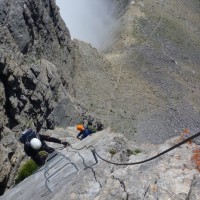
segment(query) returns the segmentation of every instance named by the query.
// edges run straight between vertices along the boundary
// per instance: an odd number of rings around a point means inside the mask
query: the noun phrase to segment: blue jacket
[[[81,140],[85,138],[89,135],[93,133],[87,128],[84,128],[86,129],[80,132],[79,133],[77,136],[77,138],[81,139]]]

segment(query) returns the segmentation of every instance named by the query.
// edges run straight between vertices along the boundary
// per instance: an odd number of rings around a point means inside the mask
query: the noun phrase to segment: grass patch
[[[26,178],[27,177],[33,174],[38,168],[37,164],[31,159],[29,160],[28,160],[19,168],[18,173],[16,177],[15,182],[16,184],[20,182]]]
[[[110,156],[114,156],[117,152],[117,150],[113,148],[114,149],[109,150],[109,153],[112,155]]]
[[[140,149],[135,149],[133,152],[134,156],[135,155],[142,152]]]
[[[133,150],[129,149],[126,149],[126,155],[129,156],[133,155],[134,154]]]
[[[138,155],[136,154],[143,152],[139,149],[132,150],[130,149],[126,149],[126,155],[129,156],[134,155]]]

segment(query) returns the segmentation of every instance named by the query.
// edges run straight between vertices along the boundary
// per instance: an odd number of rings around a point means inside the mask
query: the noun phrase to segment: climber
[[[83,127],[85,126],[79,124],[79,125],[76,126],[76,128],[79,132],[80,131],[77,136],[78,139],[82,140],[93,133],[95,133],[91,131],[93,130],[91,130],[87,127]]]
[[[45,135],[44,135],[37,133],[32,129],[28,129],[23,132],[19,139],[20,142],[24,144],[24,149],[25,153],[29,156],[35,161],[38,166],[42,166],[44,164],[47,157],[47,155],[40,155],[39,151],[44,151],[48,153],[51,153],[55,151],[55,149],[51,147],[48,146],[44,141],[52,142],[60,144],[62,144],[65,146],[69,146],[70,144],[70,143],[62,141],[56,138]]]

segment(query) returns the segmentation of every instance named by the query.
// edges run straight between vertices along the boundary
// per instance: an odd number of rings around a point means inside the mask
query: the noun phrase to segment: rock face
[[[0,194],[3,194],[4,190],[12,185],[14,175],[24,155],[22,147],[17,141],[19,134],[23,129],[31,127],[38,131],[46,129],[53,129],[60,126],[65,127],[72,125],[89,115],[93,118],[98,117],[106,126],[110,126],[116,132],[121,132],[130,140],[135,140],[140,143],[161,143],[175,135],[184,128],[188,128],[192,133],[199,131],[200,109],[199,82],[200,46],[199,27],[200,11],[199,1],[194,0],[170,1],[147,0],[149,1],[110,0],[111,5],[115,5],[117,9],[114,14],[118,17],[113,27],[115,37],[112,45],[102,53],[98,51],[90,45],[77,40],[71,40],[69,31],[61,18],[55,0],[0,0],[0,115],[1,119],[0,128],[0,164]],[[139,199],[143,196],[150,199],[161,195],[165,199],[171,195],[175,199],[180,198],[176,195],[181,193],[183,198],[196,198],[198,194],[199,177],[195,174],[194,179],[185,180],[186,186],[183,192],[178,190],[167,193],[164,184],[169,182],[166,177],[156,182],[160,174],[156,173],[159,168],[147,168],[143,176],[150,181],[150,186],[144,185],[142,189],[134,183],[136,190],[130,186],[133,180],[129,177],[125,177],[124,173],[135,173],[133,169],[128,167],[119,174],[120,170],[101,172],[108,175],[112,172],[112,176],[108,179],[90,183],[95,185],[96,190],[89,191],[80,185],[79,197],[87,199],[101,199],[105,197],[112,198],[109,195],[127,199],[129,197]],[[164,192],[152,193],[150,188],[157,184]],[[78,198],[74,188],[69,199]],[[164,172],[168,173],[167,169],[163,167],[161,160],[159,165]],[[152,170],[156,175],[151,177],[147,174]],[[123,161],[130,158],[120,154]],[[140,184],[144,184],[142,180],[135,174]],[[175,162],[172,157],[165,162]],[[194,175],[191,171],[187,171],[189,175]],[[106,166],[99,164],[99,169]],[[123,186],[126,181],[128,186]],[[113,136],[109,140],[115,140]],[[192,189],[188,190],[190,184]],[[175,173],[179,173],[173,168]],[[104,184],[104,189],[100,189]]]
[[[73,53],[71,47],[72,46],[69,32],[59,14],[59,10],[54,1],[11,0],[11,1],[2,0],[0,3],[0,92],[0,114],[2,126],[1,135],[1,177],[0,181],[1,189],[0,194],[2,194],[5,188],[7,182],[11,181],[10,175],[16,171],[18,164],[22,157],[21,146],[17,143],[17,139],[21,130],[31,127],[39,131],[42,129],[51,129],[60,124],[61,122],[60,118],[65,118],[65,124],[73,124],[77,118],[77,110],[68,93],[73,91],[72,85],[73,71]],[[10,162],[13,158],[17,159],[15,163]],[[57,111],[62,107],[62,114]],[[19,156],[17,152],[21,152]]]
[[[15,127],[23,121],[27,123],[23,118],[30,118],[30,121],[34,121],[34,125],[39,130],[46,120],[44,127],[51,128],[54,126],[54,121],[50,119],[50,116],[54,107],[59,100],[63,98],[66,89],[72,90],[72,86],[73,58],[73,54],[71,51],[71,41],[69,32],[59,14],[59,10],[54,1],[35,1],[22,0],[18,1],[1,1],[0,5],[1,43],[0,55],[1,61],[0,65],[1,69],[0,73],[2,92],[1,98],[4,106],[4,110],[6,117],[4,118],[5,122],[9,128]]]
[[[73,165],[69,165],[54,176],[49,179],[48,185],[53,192],[49,192],[46,186],[44,177],[45,169],[41,170],[6,192],[0,199],[5,200],[18,199],[22,200],[29,199],[63,199],[63,198],[76,200],[77,199],[97,200],[108,199],[112,200],[117,199],[172,199],[183,200],[181,199],[195,200],[199,199],[199,172],[192,161],[193,151],[199,149],[196,144],[190,143],[179,147],[157,159],[143,164],[126,166],[118,166],[109,164],[103,161],[98,158],[98,164],[96,164],[91,149],[83,149],[79,151],[69,148],[61,151],[64,155],[71,159],[78,169],[78,173]],[[61,136],[65,136],[66,140],[73,144],[73,148],[80,149],[86,145],[88,148],[91,144],[95,148],[99,155],[113,162],[122,163],[127,163],[140,161],[151,157],[163,151],[181,141],[181,137],[172,138],[161,145],[151,145],[147,144],[139,145],[133,142],[129,141],[121,135],[112,132],[108,129],[94,134],[79,142],[77,142],[75,137],[77,133],[73,128],[66,129],[55,129],[56,133]],[[54,170],[49,172],[48,177],[57,169],[64,165],[65,161],[57,163]]]
[[[12,0],[8,2],[3,0],[0,4],[0,8],[1,40],[1,49],[10,50],[12,55],[16,51],[24,55],[26,61],[30,61],[39,59],[43,58],[56,65],[62,78],[63,83],[69,87],[72,78],[71,74],[73,71],[73,60],[71,51],[71,41],[69,32],[63,21],[60,16],[58,7],[56,5],[54,0],[37,1],[27,0],[22,0],[12,1]]]

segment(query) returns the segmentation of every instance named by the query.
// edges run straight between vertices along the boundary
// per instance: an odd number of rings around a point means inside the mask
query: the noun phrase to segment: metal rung
[[[97,165],[98,161],[97,157],[95,153],[95,150],[93,148],[91,151],[93,155]]]
[[[49,186],[48,184],[54,175],[60,171],[66,166],[68,165],[72,165],[73,169],[74,167],[77,172],[78,170],[78,169],[76,165],[67,157],[63,154],[59,152],[55,152],[57,151],[54,152],[48,156],[47,161],[44,167],[45,171],[44,175],[46,180],[45,182],[45,186],[47,187],[50,192],[52,192],[52,191]],[[64,160],[67,162],[58,169],[56,169],[53,173],[53,174],[50,173],[51,169],[52,169],[62,161]],[[56,159],[58,161],[54,163],[53,163]],[[71,173],[73,174],[76,172]],[[69,177],[71,175],[70,173]]]
[[[73,163],[68,163],[66,164],[59,169],[57,170],[46,179],[48,180],[58,172],[66,166],[71,164]]]

